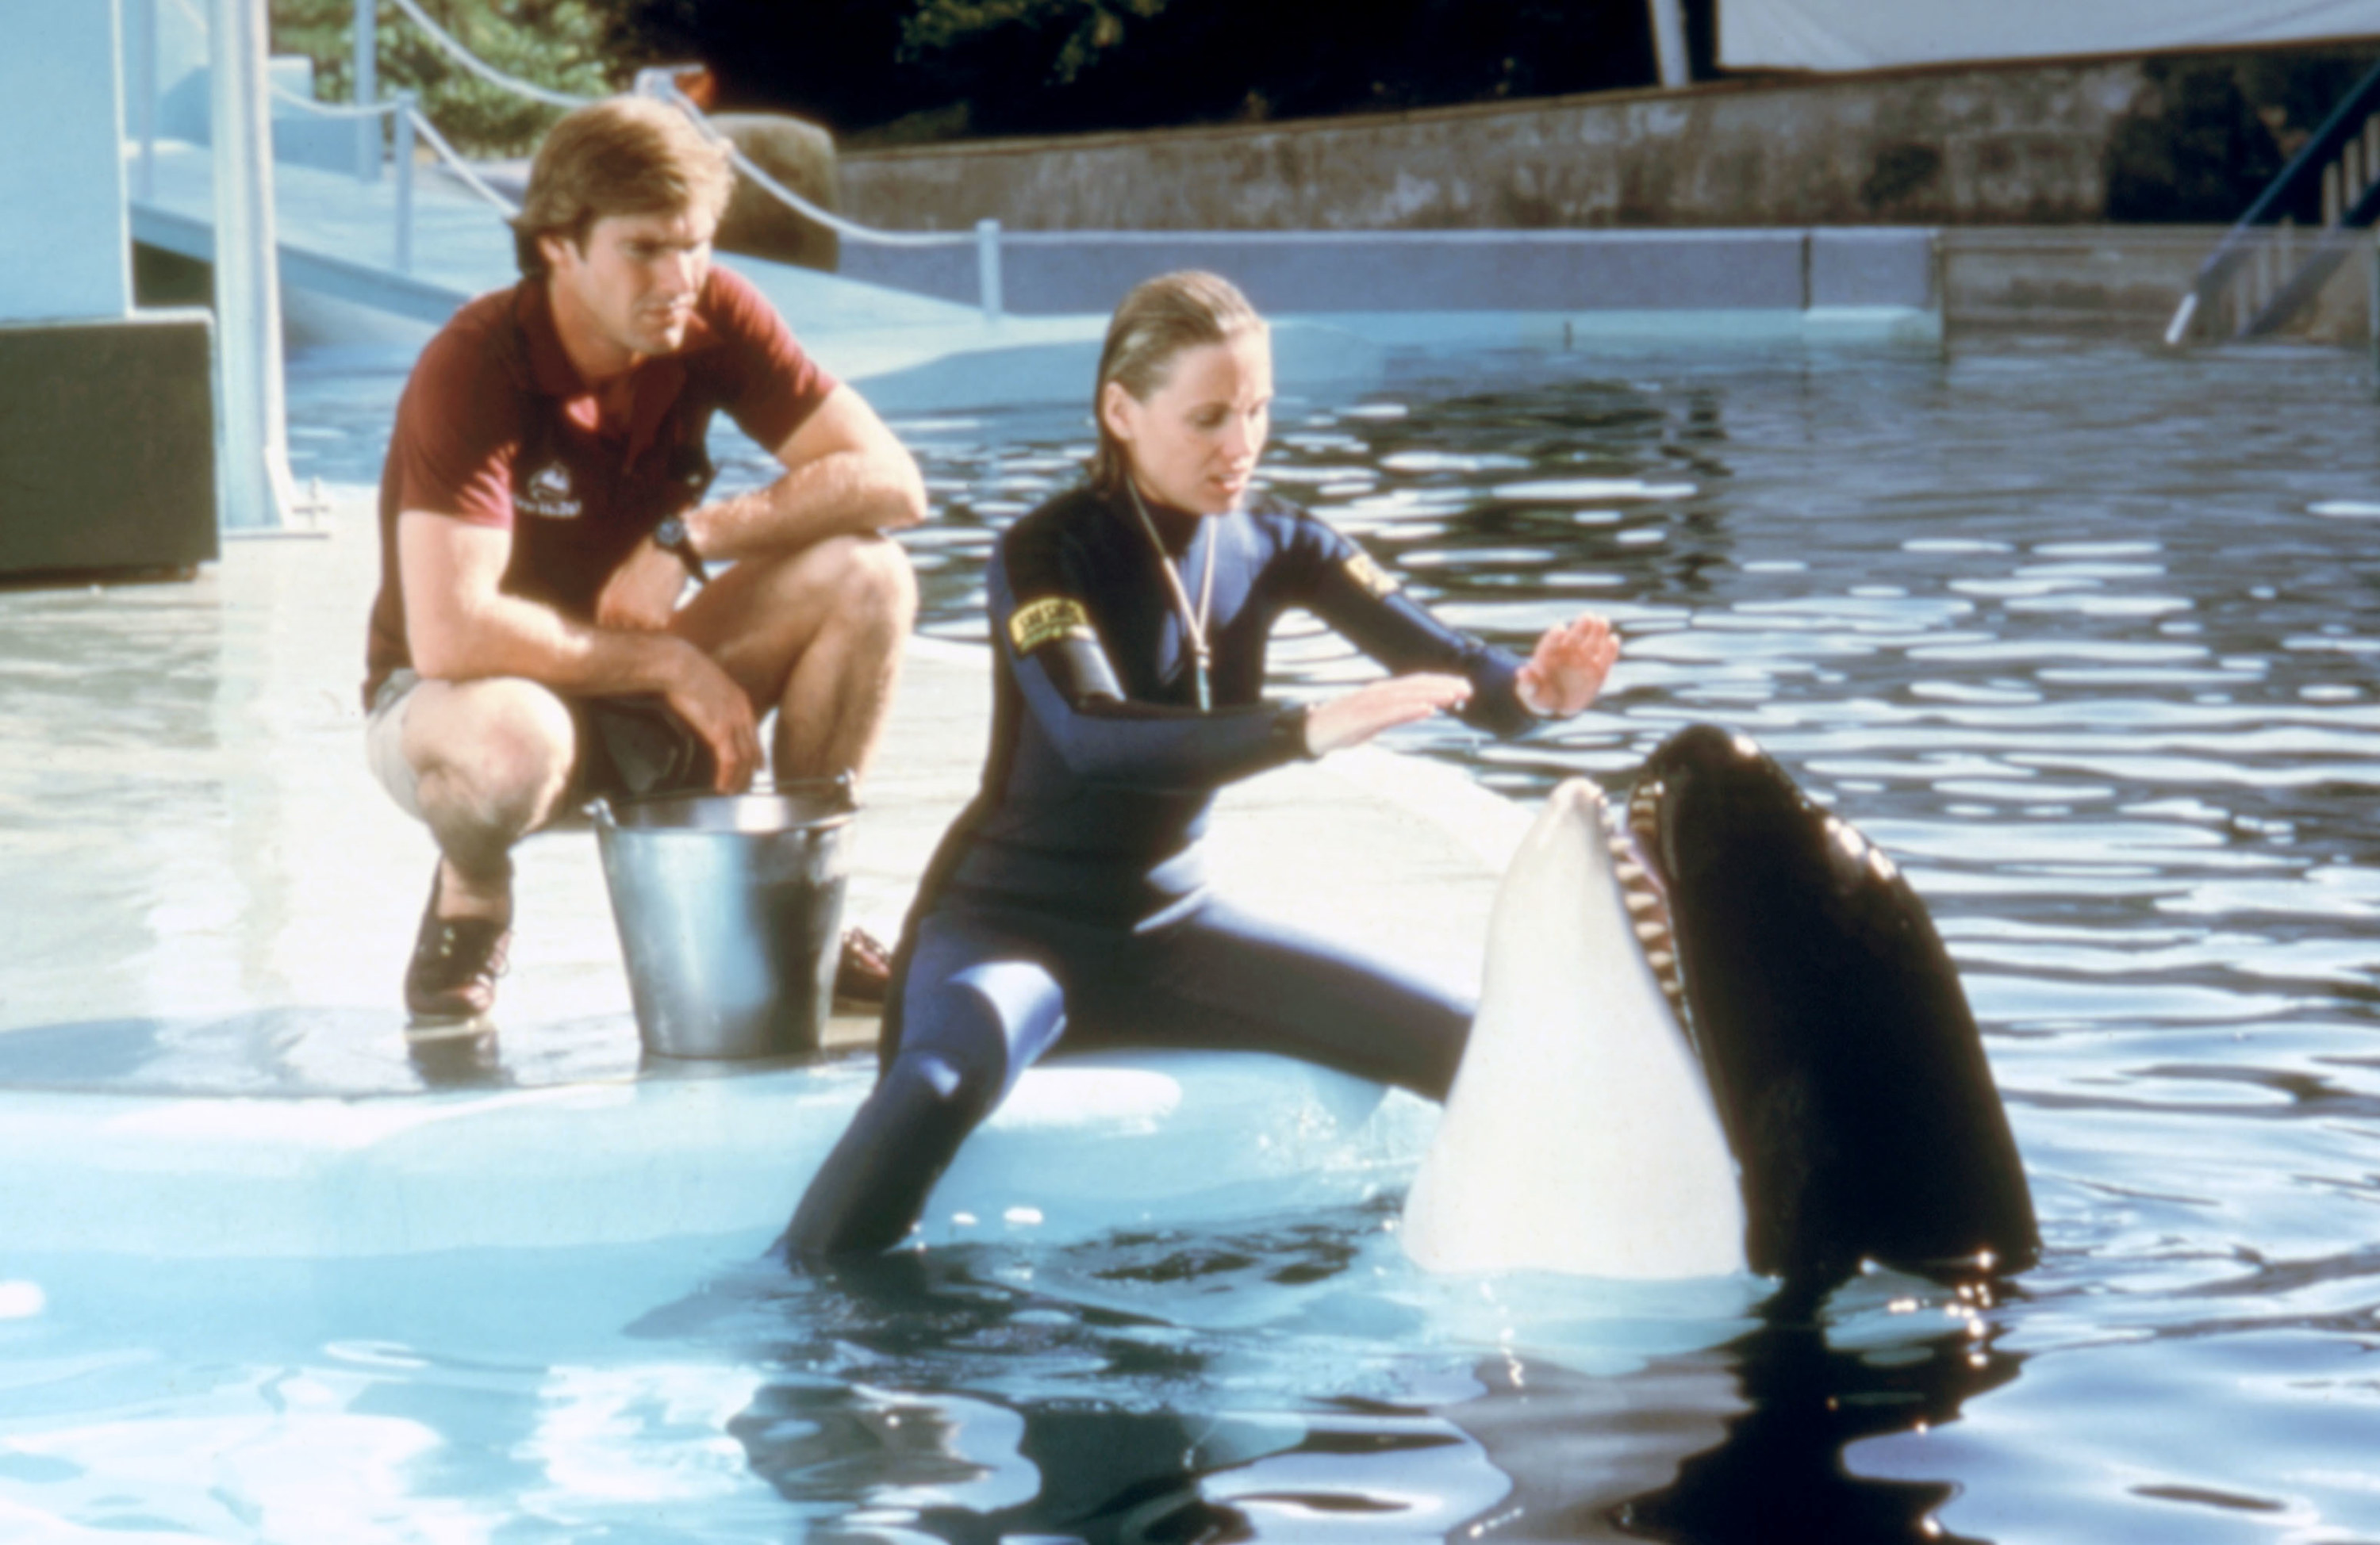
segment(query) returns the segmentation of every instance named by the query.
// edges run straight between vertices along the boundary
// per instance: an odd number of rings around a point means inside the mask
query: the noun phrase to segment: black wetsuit
[[[1070,1047],[1128,1043],[1286,1053],[1441,1099],[1459,1061],[1472,1007],[1406,973],[1243,912],[1207,890],[1200,841],[1216,788],[1304,755],[1304,710],[1261,701],[1268,637],[1282,611],[1304,607],[1391,670],[1461,673],[1475,685],[1463,718],[1501,735],[1536,722],[1515,695],[1516,658],[1446,628],[1408,598],[1347,537],[1269,495],[1222,517],[1149,511],[1188,595],[1196,597],[1212,542],[1211,711],[1198,711],[1194,653],[1151,536],[1129,503],[1078,488],[1050,501],[1005,533],[988,569],[989,604],[999,659],[990,753],[980,791],[941,843],[903,934],[882,1033],[883,1077],[809,1188],[785,1240],[796,1258],[888,1247],[905,1236],[964,1138],[1062,1032]]]

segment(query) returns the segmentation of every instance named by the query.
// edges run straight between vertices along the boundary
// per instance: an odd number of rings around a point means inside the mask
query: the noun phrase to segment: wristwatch
[[[656,546],[677,555],[697,583],[707,583],[708,575],[704,561],[694,548],[688,527],[681,516],[674,514],[663,518],[654,529],[652,538]]]

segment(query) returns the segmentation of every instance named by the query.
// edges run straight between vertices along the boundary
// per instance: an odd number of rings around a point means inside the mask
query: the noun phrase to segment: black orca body
[[[1921,900],[1890,861],[1842,819],[1810,802],[1780,766],[1742,735],[1698,725],[1672,736],[1648,760],[1631,801],[1629,825],[1665,896],[1692,1038],[1739,1168],[1746,1217],[1746,1260],[1754,1271],[1804,1282],[1840,1279],[1868,1260],[1933,1274],[2023,1270],[2039,1257],[2039,1236],[2023,1169],[1957,972]]]

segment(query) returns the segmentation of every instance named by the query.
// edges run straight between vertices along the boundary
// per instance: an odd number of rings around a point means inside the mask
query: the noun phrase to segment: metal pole
[[[288,479],[273,160],[266,62],[265,0],[209,0],[212,153],[214,210],[214,288],[222,385],[219,452],[222,524],[228,529],[273,529],[282,526]]]
[[[1670,89],[1682,88],[1691,83],[1691,72],[1680,0],[1648,0],[1658,73],[1661,86]]]
[[[411,272],[415,166],[414,94],[401,91],[395,100],[400,103],[395,115],[395,266],[400,272]]]
[[[987,218],[978,221],[976,227],[980,303],[985,320],[993,323],[1001,320],[1004,309],[1001,260],[1001,225],[997,219]]]
[[[352,102],[358,106],[369,106],[379,99],[376,73],[376,20],[377,0],[354,0]],[[376,117],[363,117],[357,119],[357,173],[359,182],[371,183],[378,179],[382,151],[381,120]]]

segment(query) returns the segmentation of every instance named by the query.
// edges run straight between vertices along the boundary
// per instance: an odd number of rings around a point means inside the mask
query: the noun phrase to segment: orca
[[[1748,736],[1702,724],[1673,734],[1644,764],[1620,830],[1608,830],[1602,797],[1583,779],[1558,788],[1506,875],[1492,918],[1481,1008],[1439,1128],[1409,1194],[1402,1231],[1407,1253],[1427,1269],[1484,1271],[1540,1267],[1617,1275],[1694,1274],[1666,1267],[1691,1256],[1711,1272],[1732,1269],[1707,1247],[1678,1248],[1680,1237],[1734,1228],[1734,1265],[1804,1285],[1828,1285],[1872,1262],[1948,1279],[2018,1272],[2038,1260],[2040,1239],[2023,1168],[1957,973],[1923,903],[1895,863],[1847,820],[1817,804]],[[1680,1062],[1723,1136],[1730,1197],[1710,1199],[1711,1135],[1674,1080]],[[1594,1087],[1619,1069],[1658,1067],[1658,1079],[1623,1073],[1617,1092]],[[1612,1231],[1599,1246],[1526,1237]],[[1617,1142],[1601,1142],[1576,1129],[1614,1119]],[[1566,904],[1556,892],[1573,883],[1590,895]]]

